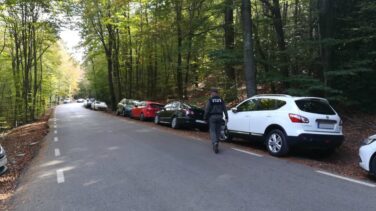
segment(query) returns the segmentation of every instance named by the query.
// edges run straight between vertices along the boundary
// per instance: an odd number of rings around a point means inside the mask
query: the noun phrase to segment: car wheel
[[[373,156],[373,158],[370,162],[370,173],[375,176],[376,176],[376,156]]]
[[[141,121],[145,121],[145,118],[143,113],[141,113],[140,118]]]
[[[178,121],[176,117],[173,117],[172,121],[171,122],[171,127],[174,129],[178,129],[179,127]]]
[[[159,117],[157,114],[154,119],[154,123],[157,124],[161,123],[160,122]]]
[[[283,131],[279,130],[280,129],[276,129],[269,132],[266,138],[266,141],[267,149],[271,155],[280,157],[285,155],[288,153],[289,149],[286,139],[286,136]]]

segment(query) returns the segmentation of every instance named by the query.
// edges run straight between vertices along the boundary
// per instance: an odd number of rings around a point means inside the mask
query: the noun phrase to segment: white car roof
[[[265,98],[282,99],[290,99],[294,100],[311,99],[315,99],[324,101],[328,101],[327,99],[318,97],[303,96],[301,97],[292,96],[283,94],[262,94],[260,95],[256,95],[251,98]],[[248,99],[250,99],[249,97]]]

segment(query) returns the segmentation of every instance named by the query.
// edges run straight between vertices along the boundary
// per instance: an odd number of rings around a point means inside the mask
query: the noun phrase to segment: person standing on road
[[[220,134],[220,129],[223,122],[223,113],[225,116],[226,124],[228,121],[228,115],[225,103],[218,93],[218,89],[214,88],[211,88],[210,93],[211,91],[211,97],[208,101],[205,110],[204,119],[209,123],[211,141],[213,146],[213,151],[218,154],[218,142]]]

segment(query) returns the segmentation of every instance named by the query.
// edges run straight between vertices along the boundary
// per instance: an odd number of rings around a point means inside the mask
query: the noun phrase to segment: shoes
[[[218,142],[217,142],[213,144],[213,150],[216,155],[219,151],[218,148]]]

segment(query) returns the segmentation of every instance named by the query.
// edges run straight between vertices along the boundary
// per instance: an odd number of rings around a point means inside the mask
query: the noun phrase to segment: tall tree
[[[253,42],[252,31],[252,26],[251,5],[250,0],[242,0],[241,11],[242,9],[242,23],[243,27],[244,57],[244,64],[245,80],[247,96],[250,97],[254,96],[257,92],[256,79],[256,68],[254,56]]]

